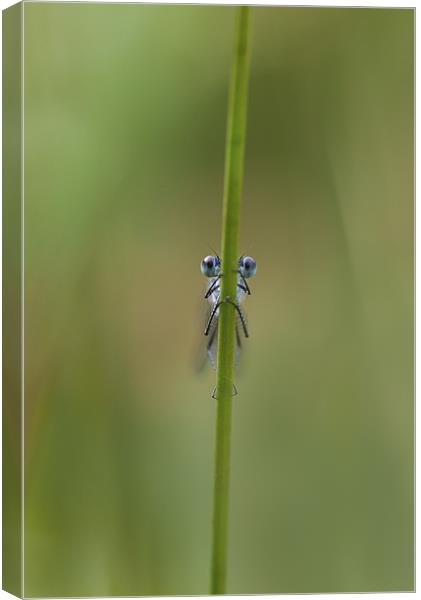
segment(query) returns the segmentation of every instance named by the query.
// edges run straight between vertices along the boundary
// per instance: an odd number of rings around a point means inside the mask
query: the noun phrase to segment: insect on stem
[[[227,559],[228,506],[229,488],[231,420],[234,360],[236,343],[238,339],[238,330],[236,336],[236,311],[240,318],[244,332],[248,336],[245,320],[239,305],[241,300],[238,294],[248,293],[238,287],[239,279],[245,276],[245,272],[238,273],[238,248],[240,209],[246,126],[246,116],[249,67],[250,6],[235,7],[236,27],[229,97],[225,162],[222,238],[222,257],[221,263],[224,269],[224,276],[220,278],[221,286],[209,294],[209,300],[215,308],[213,320],[217,319],[218,330],[217,337],[217,366],[216,399],[217,404],[215,458],[214,497],[212,533],[211,582],[211,594],[224,594],[226,589]],[[221,302],[221,298],[228,301]]]

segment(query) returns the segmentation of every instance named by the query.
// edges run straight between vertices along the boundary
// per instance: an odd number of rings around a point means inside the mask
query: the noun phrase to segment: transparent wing
[[[212,306],[210,303],[206,302],[206,310],[204,320],[200,319],[200,324],[197,329],[197,336],[195,345],[194,362],[195,372],[201,372],[210,363],[212,368],[216,369],[217,343],[218,321],[218,315],[215,313],[208,335],[204,336],[204,331],[210,317]],[[203,304],[201,310],[203,318]]]
[[[242,350],[242,341],[245,337],[243,326],[240,317],[236,311],[236,326],[235,330],[236,342],[235,363],[237,366],[241,348]],[[242,306],[241,310],[242,310],[243,317],[247,325],[247,316]]]
[[[213,318],[212,324],[207,337],[206,338],[206,348],[208,357],[210,362],[213,369],[216,369],[217,352],[218,336],[219,315],[220,314],[216,313]],[[206,324],[210,316],[211,310],[210,306],[206,320]]]
[[[216,369],[218,341],[218,332],[219,316],[215,314],[208,337],[207,348],[207,352],[212,368]],[[242,340],[244,336],[243,328],[238,314],[236,312],[235,337],[235,364],[238,364],[239,357],[242,346]]]
[[[218,344],[219,311],[217,311],[214,316],[207,336],[202,335],[202,347],[206,352],[199,352],[199,358],[196,362],[198,371],[202,370],[208,359],[213,369],[216,369]],[[237,365],[239,359],[239,355],[242,347],[242,340],[244,336],[244,329],[237,311],[236,310],[235,337],[235,364]],[[202,333],[208,322],[214,305],[211,301],[207,306],[206,313]],[[247,322],[246,314],[243,307],[241,307],[242,314],[246,322]],[[237,300],[241,300],[239,296]]]

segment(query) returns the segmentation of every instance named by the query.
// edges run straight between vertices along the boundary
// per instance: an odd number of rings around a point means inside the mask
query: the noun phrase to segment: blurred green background
[[[175,595],[208,594],[215,407],[213,370],[196,375],[193,363],[203,349],[204,280],[198,265],[211,246],[219,250],[227,93],[231,56],[234,7],[28,3],[25,8],[25,596]],[[251,332],[236,379],[239,394],[234,400],[228,593],[392,591],[413,589],[413,12],[409,10],[255,7],[240,251],[256,257],[258,269],[247,304]]]

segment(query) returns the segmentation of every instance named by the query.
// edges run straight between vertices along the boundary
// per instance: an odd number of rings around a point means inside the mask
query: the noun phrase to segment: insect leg
[[[230,303],[234,306],[237,311],[240,318],[244,333],[245,337],[248,338],[249,336],[248,330],[243,313],[238,303],[237,303],[233,301],[228,297],[227,296],[224,300],[225,302],[229,302]]]
[[[208,335],[210,328],[212,322],[216,312],[220,305],[224,302],[229,302],[234,306],[237,311],[240,318],[244,333],[245,337],[248,338],[249,336],[248,330],[244,316],[239,304],[233,301],[227,296],[226,298],[216,303],[210,315],[204,334]]]
[[[234,397],[234,396],[238,395],[238,391],[234,383],[233,384],[233,392],[232,396]],[[217,399],[216,392],[216,387],[215,387],[212,393],[212,396],[210,396],[214,399]]]
[[[204,334],[206,337],[209,333],[210,328],[215,315],[217,310],[222,303],[222,301],[218,301],[213,308],[211,313],[209,317],[209,319],[204,332]]]
[[[240,335],[238,329],[238,325],[236,324],[235,332],[236,334],[236,339],[238,347],[239,348],[241,349],[242,343],[241,345],[241,340]]]
[[[208,340],[207,345],[207,349],[208,351],[211,347],[214,341],[215,337],[217,333],[217,327],[215,327],[209,339]]]
[[[224,273],[220,273],[214,280],[208,289],[205,295],[205,299],[209,297],[215,290],[216,292],[216,287],[219,280],[223,274]]]
[[[246,280],[242,274],[240,270],[236,270],[236,271],[240,276],[245,288],[248,295],[251,295],[251,292]]]

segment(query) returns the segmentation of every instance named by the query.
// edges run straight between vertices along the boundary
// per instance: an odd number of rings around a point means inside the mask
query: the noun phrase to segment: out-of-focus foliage
[[[230,7],[28,3],[25,7],[25,590],[27,596],[202,594],[208,593],[215,402],[211,398],[215,373],[195,375],[194,364],[203,342],[203,278],[198,267],[202,257],[219,246],[227,90],[231,54],[233,13]],[[275,8],[255,8],[242,223],[241,248],[259,261],[248,305],[250,333],[237,377],[238,396],[234,399],[229,580],[230,593],[310,592],[408,590],[413,588],[413,16],[412,10]]]

